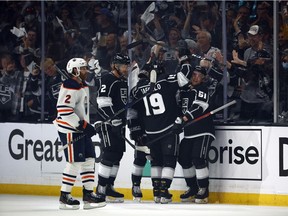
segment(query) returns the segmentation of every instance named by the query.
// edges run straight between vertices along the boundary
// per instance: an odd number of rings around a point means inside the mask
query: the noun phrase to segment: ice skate
[[[198,192],[195,197],[195,203],[200,204],[204,204],[208,203],[209,189],[207,188],[199,188]]]
[[[160,203],[162,204],[166,204],[172,202],[172,194],[169,193],[167,184],[165,180],[163,180],[161,181],[160,192]]]
[[[194,188],[189,187],[189,189],[182,194],[180,196],[181,202],[195,202],[195,197],[197,193],[197,188],[199,187],[192,187]]]
[[[172,202],[172,194],[169,193],[168,189],[161,189],[160,192],[161,200],[160,198],[160,203],[162,204],[166,204]]]
[[[98,185],[96,188],[96,196],[102,199],[106,200],[106,186],[104,186]]]
[[[101,197],[102,196],[98,196],[91,190],[87,190],[83,188],[83,203],[84,201],[83,209],[87,210],[89,209],[98,208],[106,206],[105,198]]]
[[[153,180],[153,188],[154,202],[156,203],[160,203],[161,196],[160,195],[160,181],[156,180]]]
[[[124,194],[122,194],[116,191],[115,190],[113,186],[114,185],[107,185],[106,188],[106,202],[115,203],[123,203],[124,201]]]
[[[153,188],[154,202],[156,203],[160,203],[161,196],[160,195],[160,189],[158,188]]]
[[[140,186],[133,185],[132,188],[132,190],[133,200],[137,202],[141,202],[141,200],[143,196],[143,195],[141,191]]]
[[[78,210],[80,207],[80,202],[72,197],[70,193],[66,192],[62,192],[61,190],[61,194],[59,200],[60,204],[59,209],[64,210]]]

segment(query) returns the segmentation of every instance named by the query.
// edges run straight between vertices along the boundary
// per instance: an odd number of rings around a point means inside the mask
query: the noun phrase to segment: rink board
[[[288,206],[288,127],[272,126],[217,126],[216,134],[217,140],[213,142],[209,155],[210,179],[210,202],[245,204]],[[59,195],[62,173],[65,163],[63,152],[58,153],[57,149],[61,146],[55,127],[51,124],[30,124],[0,123],[0,173],[0,193],[32,194],[47,195]],[[126,199],[131,199],[131,175],[134,150],[127,144],[126,151],[121,162],[119,172],[114,186],[124,193]],[[174,179],[170,189],[173,194],[173,201],[179,201],[179,196],[186,188],[181,168],[177,165]],[[151,183],[149,176],[150,168],[147,164],[141,186],[144,191],[144,199],[152,200]],[[95,149],[97,157],[96,170],[101,156],[101,151],[97,143],[100,139],[96,136],[92,138],[96,144]],[[81,196],[81,184],[78,178],[73,194]]]

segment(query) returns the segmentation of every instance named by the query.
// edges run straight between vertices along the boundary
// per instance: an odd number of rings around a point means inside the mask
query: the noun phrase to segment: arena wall
[[[210,181],[210,197],[209,202],[216,203],[288,206],[288,127],[274,126],[217,126],[216,138],[209,153]],[[56,152],[61,146],[55,127],[51,124],[0,123],[0,193],[44,195],[59,196],[62,173],[65,163],[63,152]],[[131,173],[134,153],[132,147],[127,144],[126,151],[120,165],[120,169],[114,186],[125,195],[125,199],[132,199],[131,190]],[[171,188],[173,195],[173,201],[179,202],[179,196],[186,188],[181,169],[177,164],[175,175]],[[143,190],[145,200],[153,200],[151,181],[149,177],[150,166],[147,162],[141,186]],[[96,171],[101,157],[101,151],[99,147],[99,139],[96,135],[93,139],[97,156],[96,163]],[[72,193],[76,196],[82,197],[81,183],[79,178]],[[126,137],[130,139],[127,132]],[[95,181],[97,183],[97,174]]]

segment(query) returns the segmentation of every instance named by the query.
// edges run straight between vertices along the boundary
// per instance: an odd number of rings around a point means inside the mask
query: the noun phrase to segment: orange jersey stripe
[[[62,124],[67,125],[71,127],[72,127],[70,124],[64,121],[63,121],[56,119],[56,122]]]
[[[94,178],[96,176],[92,175],[86,175],[88,176],[84,176],[80,179]]]
[[[77,180],[74,179],[72,179],[65,177],[63,177],[62,179],[69,182],[73,183]]]
[[[72,138],[72,134],[70,133],[67,134],[68,146],[68,153],[69,157],[67,158],[69,158],[69,162],[73,162],[73,148],[72,147],[74,146],[70,146],[74,144],[71,144]]]
[[[73,113],[73,109],[57,109],[57,110],[59,113],[64,112],[71,112],[72,111]]]

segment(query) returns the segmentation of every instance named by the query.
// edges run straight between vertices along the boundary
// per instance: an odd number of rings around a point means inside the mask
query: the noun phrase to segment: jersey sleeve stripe
[[[73,112],[73,109],[57,109],[57,110],[59,113],[66,112]]]
[[[75,132],[77,131],[79,130],[77,130],[72,126],[68,123],[67,122],[56,119],[56,121],[59,127],[64,128],[62,129],[67,129],[67,130]]]
[[[99,108],[113,106],[112,99],[111,97],[98,97],[97,99],[97,103],[99,107]]]

